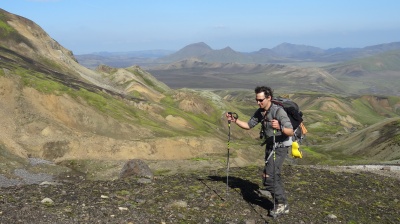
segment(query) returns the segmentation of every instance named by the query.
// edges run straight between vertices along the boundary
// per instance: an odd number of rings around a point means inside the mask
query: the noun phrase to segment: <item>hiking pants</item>
[[[287,204],[287,200],[283,184],[281,177],[281,172],[284,161],[288,153],[289,147],[279,147],[281,148],[276,148],[275,153],[275,160],[273,154],[266,163],[264,169],[264,174],[266,174],[263,183],[266,188],[271,194],[275,198],[275,202],[279,204]],[[265,160],[267,160],[270,153],[273,153],[271,148],[271,150],[266,150]]]

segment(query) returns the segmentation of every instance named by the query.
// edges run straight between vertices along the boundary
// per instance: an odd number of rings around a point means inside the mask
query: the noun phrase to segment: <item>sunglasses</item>
[[[263,98],[265,99],[256,99],[256,101],[261,103],[262,102],[267,98]]]

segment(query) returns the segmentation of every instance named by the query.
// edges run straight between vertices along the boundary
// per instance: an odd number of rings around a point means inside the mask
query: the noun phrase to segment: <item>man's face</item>
[[[260,93],[256,94],[256,101],[260,108],[267,109],[269,108],[270,104],[270,97],[265,97],[264,91]]]

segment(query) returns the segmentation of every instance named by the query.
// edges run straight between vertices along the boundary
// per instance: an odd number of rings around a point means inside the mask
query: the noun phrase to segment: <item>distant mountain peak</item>
[[[312,46],[301,44],[293,44],[285,42],[283,43],[282,43],[271,49],[285,48],[289,48],[304,49],[320,49],[320,48]]]
[[[181,50],[188,49],[192,49],[194,48],[199,49],[210,50],[211,52],[212,48],[211,47],[203,42],[197,42],[199,43],[190,44],[181,49]]]
[[[208,53],[213,51],[213,49],[209,46],[203,42],[201,42],[192,44],[186,46],[180,50],[172,54],[167,56],[160,59],[162,61],[173,62],[178,61],[189,58],[198,58]]]
[[[285,43],[280,44],[273,48],[272,49],[274,52],[281,56],[288,57],[292,57],[292,56],[301,54],[305,56],[307,55],[311,56],[315,56],[317,54],[323,53],[323,50],[317,47],[316,47],[305,45],[292,44],[284,42]]]
[[[233,52],[237,52],[230,47],[228,46],[224,48],[219,51]]]

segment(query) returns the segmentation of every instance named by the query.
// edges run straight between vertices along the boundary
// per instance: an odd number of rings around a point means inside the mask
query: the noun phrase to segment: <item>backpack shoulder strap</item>
[[[279,109],[283,109],[283,107],[279,105],[273,103],[273,105],[271,105],[271,110],[272,118],[275,119],[277,118],[277,114]]]

